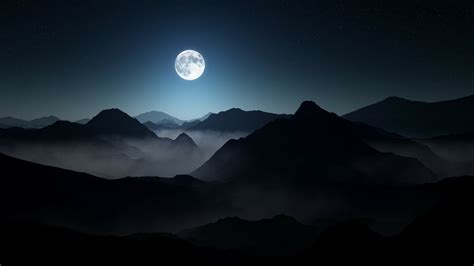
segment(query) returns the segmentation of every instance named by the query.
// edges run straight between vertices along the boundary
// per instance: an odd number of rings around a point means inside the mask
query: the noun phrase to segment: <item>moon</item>
[[[198,78],[203,74],[205,67],[205,61],[203,57],[199,52],[192,50],[185,50],[178,55],[175,62],[175,69],[178,75],[182,78],[186,80],[194,80]]]

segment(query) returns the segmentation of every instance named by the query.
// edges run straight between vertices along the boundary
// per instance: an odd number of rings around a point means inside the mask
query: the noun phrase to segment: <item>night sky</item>
[[[204,1],[38,1],[17,1],[0,2],[0,116],[12,116],[28,119],[50,114],[72,120],[91,116],[105,108],[117,107],[132,115],[152,110],[160,110],[183,119],[189,119],[234,107],[250,110],[257,109],[280,113],[293,113],[302,100],[313,100],[328,110],[342,114],[393,95],[416,100],[432,101],[456,98],[474,93],[474,6],[470,1]],[[176,55],[187,48],[201,52],[206,61],[206,69],[202,77],[194,81],[185,81],[175,73],[174,64]]]

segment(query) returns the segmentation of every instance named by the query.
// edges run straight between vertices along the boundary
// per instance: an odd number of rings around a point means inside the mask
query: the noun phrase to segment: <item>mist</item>
[[[178,130],[169,129],[171,130],[158,130],[153,132],[158,136],[165,138],[175,139],[179,134],[184,133],[191,137],[194,141],[199,147],[201,151],[205,154],[206,160],[208,159],[220,148],[228,141],[231,139],[237,139],[245,137],[251,133],[242,131],[230,132],[225,132],[208,130],[204,131],[188,130],[190,131],[176,129]]]
[[[241,132],[227,133],[209,131],[205,132],[194,131],[186,132],[198,146],[197,148],[175,143],[174,139],[183,131],[175,130],[157,132],[162,139],[138,139],[102,138],[100,142],[89,141],[75,142],[54,142],[10,141],[0,143],[0,152],[21,159],[41,164],[87,173],[101,177],[111,179],[132,176],[148,176],[171,177],[178,175],[190,173],[199,167],[212,156],[212,154],[230,139],[243,137],[249,134]]]

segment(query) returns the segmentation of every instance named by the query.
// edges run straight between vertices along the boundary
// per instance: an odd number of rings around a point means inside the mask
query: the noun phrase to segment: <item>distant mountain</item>
[[[313,102],[303,102],[295,114],[289,119],[282,118],[272,121],[245,138],[229,141],[220,149],[201,167],[194,172],[194,176],[211,180],[232,180],[236,182],[241,182],[265,185],[270,183],[274,185],[278,184],[288,187],[296,186],[305,189],[319,183],[351,183],[384,184],[423,183],[435,180],[434,174],[415,159],[407,158],[388,153],[382,153],[368,146],[354,129],[352,123],[322,109]]]
[[[150,121],[154,123],[158,123],[161,121],[166,119],[172,121],[177,124],[180,125],[185,121],[182,120],[177,118],[163,112],[157,111],[150,111],[136,116],[136,119],[142,123],[144,123]]]
[[[172,122],[168,122],[157,124],[150,121],[143,123],[147,128],[153,131],[165,130],[169,130],[181,128],[180,127],[179,125]]]
[[[203,121],[207,119],[207,118],[213,114],[215,113],[209,112],[207,114],[201,117],[194,120],[190,120],[192,121],[199,120],[199,121]]]
[[[397,97],[390,97],[382,101],[360,109],[345,115],[343,117],[352,121],[362,122],[388,131],[393,132],[409,137],[433,137],[448,134],[462,133],[474,131],[474,95],[453,100],[429,103],[426,102],[412,101]]]
[[[191,120],[193,121],[188,121],[183,123],[180,127],[181,129],[185,129],[185,130],[190,128],[200,123],[202,121],[200,120]]]
[[[85,124],[89,122],[91,120],[88,118],[83,118],[85,119],[81,119],[74,122],[80,124]]]
[[[85,140],[101,136],[110,136],[128,138],[157,138],[155,134],[135,119],[118,109],[110,109],[102,111],[92,119],[86,125],[64,121],[57,121],[51,125],[38,129],[27,129],[15,128],[5,129],[0,132],[0,137],[4,138],[22,140],[33,140],[37,141],[44,140]]]
[[[197,149],[198,147],[191,137],[189,137],[186,133],[182,133],[175,139],[175,143],[179,144],[182,147],[188,147],[195,148]]]
[[[303,224],[291,217],[284,215],[278,215],[270,219],[265,219],[254,221],[245,220],[237,217],[231,217],[218,220],[217,222],[182,231],[177,236],[190,241],[198,246],[207,247],[223,250],[235,250],[252,255],[294,255],[298,252],[311,246],[318,233],[315,227]]]
[[[143,138],[156,138],[156,135],[147,128],[136,119],[132,118],[125,113],[117,109],[110,109],[102,111],[88,122],[85,126],[86,129],[95,135],[114,135],[122,137]]]
[[[11,117],[6,117],[0,118],[0,124],[4,125],[0,127],[1,128],[15,127],[30,128],[41,128],[52,124],[60,119],[54,116],[46,116],[48,117],[43,117],[35,119],[29,121],[15,118]]]
[[[144,177],[140,178],[124,178],[113,180],[102,179],[91,175],[37,164],[24,161],[0,154],[0,165],[2,165],[2,177],[0,181],[0,193],[6,201],[1,200],[0,205],[2,211],[0,215],[1,221],[14,220],[32,221],[65,226],[77,230],[89,232],[112,233],[118,234],[140,232],[170,231],[193,226],[197,223],[203,223],[213,218],[218,208],[224,207],[218,201],[208,184],[188,176],[179,176],[175,178]]]
[[[438,175],[443,177],[465,174],[461,166],[442,157],[438,156],[438,154],[434,152],[426,145],[394,133],[391,133],[381,129],[370,126],[360,122],[354,122],[352,125],[354,132],[373,148],[383,152],[390,152],[401,156],[415,158],[421,161],[426,166],[432,170]]]
[[[0,152],[16,157],[34,162],[85,172],[103,177],[114,178],[129,176],[158,175],[167,177],[179,174],[187,174],[202,164],[207,157],[203,156],[200,149],[189,136],[182,136],[176,140],[158,137],[150,130],[138,121],[117,109],[110,109],[101,112],[85,125],[63,121],[59,121],[49,126],[39,129],[30,129],[16,128],[0,129]]]
[[[230,132],[251,132],[278,118],[287,117],[289,116],[285,115],[281,115],[263,112],[261,111],[244,111],[238,108],[234,108],[226,111],[220,112],[216,114],[212,114],[206,119],[202,122],[188,128],[188,130],[196,130],[203,131],[207,130],[211,131]]]

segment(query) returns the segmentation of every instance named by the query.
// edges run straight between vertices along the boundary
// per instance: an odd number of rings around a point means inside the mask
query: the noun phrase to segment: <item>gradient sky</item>
[[[433,101],[462,97],[474,93],[474,8],[471,1],[377,1],[225,1],[90,1],[86,0],[38,1],[17,0],[0,2],[0,116],[12,116],[29,119],[52,114],[64,119],[73,120],[92,116],[102,109],[116,107],[132,115],[152,110],[160,110],[183,119],[200,117],[206,113],[237,107],[248,110],[257,109],[280,113],[293,113],[302,100],[313,100],[326,109],[342,114],[392,95],[418,100]],[[206,72],[196,81],[186,81],[179,78],[174,69],[175,56],[184,49],[193,49],[202,53],[206,61]]]

